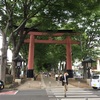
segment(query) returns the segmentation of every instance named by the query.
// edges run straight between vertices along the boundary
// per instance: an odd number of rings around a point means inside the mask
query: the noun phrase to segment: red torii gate
[[[58,30],[60,31],[57,31],[57,33],[49,35],[51,34],[49,33],[48,35],[48,32],[39,32],[35,31],[27,33],[30,35],[30,39],[27,39],[23,42],[28,43],[29,43],[29,51],[28,60],[28,64],[27,68],[28,66],[27,75],[28,78],[33,78],[34,76],[34,71],[33,73],[34,69],[34,51],[35,43],[45,43],[50,44],[48,43],[57,44],[66,44],[66,66],[65,70],[67,70],[69,74],[70,79],[72,77],[73,77],[72,62],[72,57],[71,53],[72,55],[71,51],[72,53],[71,48],[71,44],[80,44],[78,43],[80,42],[71,40],[70,36],[67,36],[65,40],[54,40],[49,36],[60,36],[64,35],[64,33],[66,34],[67,34],[69,33],[65,33],[66,32],[69,32],[68,30],[62,33],[62,31]],[[41,40],[35,39],[35,36],[44,36],[42,35],[47,35],[49,37],[48,40]],[[70,34],[71,32],[71,34],[75,34],[75,32],[70,31]]]

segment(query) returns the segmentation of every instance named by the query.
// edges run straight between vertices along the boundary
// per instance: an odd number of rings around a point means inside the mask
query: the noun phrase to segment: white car
[[[91,87],[94,89],[100,89],[100,74],[98,75],[93,75],[91,81]]]

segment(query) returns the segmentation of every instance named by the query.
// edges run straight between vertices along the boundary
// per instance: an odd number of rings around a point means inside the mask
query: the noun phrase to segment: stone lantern
[[[93,63],[96,62],[95,60],[90,57],[86,57],[82,62],[83,68],[83,74],[84,78],[90,78],[91,76],[90,70],[92,66]]]
[[[22,62],[25,61],[19,54],[13,61],[17,62],[16,63],[16,78],[18,78],[19,80],[21,72]]]

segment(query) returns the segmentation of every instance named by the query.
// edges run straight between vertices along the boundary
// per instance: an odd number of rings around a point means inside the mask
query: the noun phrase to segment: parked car
[[[98,75],[93,75],[91,81],[91,87],[94,89],[100,89],[100,74],[96,74]]]
[[[0,90],[4,89],[4,82],[0,80]]]

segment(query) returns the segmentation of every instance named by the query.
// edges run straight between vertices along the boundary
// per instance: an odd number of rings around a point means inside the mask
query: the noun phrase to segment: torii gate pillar
[[[71,43],[71,39],[69,35],[66,39],[67,44],[66,45],[66,66],[65,71],[66,69],[69,74],[69,77],[73,77],[72,62],[72,56]]]
[[[30,37],[29,50],[28,60],[28,64],[27,67],[28,65],[27,69],[28,67],[27,73],[27,77],[30,78],[34,77],[34,72],[33,74],[34,68],[33,70],[34,62],[34,35],[31,35],[30,33]]]

